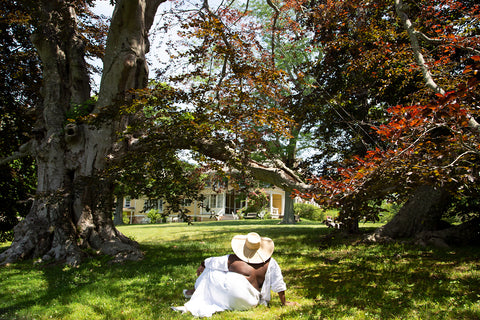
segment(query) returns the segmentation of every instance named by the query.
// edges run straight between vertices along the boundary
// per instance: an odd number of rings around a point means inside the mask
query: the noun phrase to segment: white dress
[[[266,305],[271,300],[271,295],[270,291],[279,292],[286,290],[286,286],[278,263],[271,257],[262,288],[260,293],[246,278],[246,277],[237,273],[228,271],[228,260],[229,254],[224,256],[205,259],[205,269],[201,275],[197,278],[195,285],[195,291],[190,300],[185,305],[186,309],[195,316],[204,317],[210,317],[213,313],[228,310],[246,310],[260,304]]]

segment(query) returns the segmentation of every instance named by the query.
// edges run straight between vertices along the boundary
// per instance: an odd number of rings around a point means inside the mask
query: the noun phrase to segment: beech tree
[[[243,149],[245,139],[239,139],[240,145],[231,140],[232,134],[239,134],[246,138],[252,138],[255,130],[250,130],[250,123],[276,118],[285,119],[279,111],[263,112],[248,105],[244,108],[222,106],[216,109],[202,99],[196,100],[199,94],[179,93],[163,86],[148,88],[148,69],[145,55],[149,49],[148,35],[161,0],[117,0],[108,31],[103,60],[102,76],[97,99],[90,99],[90,75],[85,61],[88,45],[79,18],[91,1],[44,0],[24,2],[30,17],[29,22],[33,31],[32,40],[42,64],[42,102],[35,106],[39,115],[35,127],[35,138],[22,147],[22,151],[2,160],[6,161],[29,154],[36,158],[38,181],[34,202],[28,216],[16,226],[13,244],[0,255],[0,261],[5,264],[21,259],[40,258],[43,262],[53,259],[74,265],[79,263],[89,251],[113,256],[115,261],[130,259],[141,259],[143,255],[136,242],[129,239],[117,230],[112,221],[112,214],[115,179],[109,174],[117,161],[127,158],[128,152],[142,151],[172,154],[172,150],[193,149],[211,158],[228,163],[242,163],[256,176],[291,189],[293,184],[301,190],[303,182],[279,162],[272,166],[266,166],[243,156],[249,149]],[[179,101],[197,101],[198,108],[192,112],[186,110],[176,111],[170,107],[175,98]],[[146,106],[156,108],[153,116],[144,110]],[[154,124],[150,129],[141,124]],[[165,102],[169,91],[173,96]],[[139,106],[139,112],[131,112]]]
[[[288,169],[291,175],[298,175],[297,181],[302,185],[300,172],[301,162],[297,157],[305,131],[303,127],[313,105],[304,104],[305,98],[312,89],[314,80],[309,73],[320,54],[311,42],[313,33],[300,23],[301,15],[297,15],[297,3],[293,1],[282,2],[262,1],[250,1],[238,7],[218,8],[210,8],[209,3],[205,1],[199,4],[199,12],[183,26],[181,43],[188,46],[188,50],[180,54],[181,58],[188,60],[189,66],[185,73],[177,74],[175,80],[185,83],[196,83],[190,89],[195,101],[203,101],[202,109],[207,105],[212,109],[214,104],[230,113],[219,111],[223,121],[222,125],[231,135],[225,139],[247,152],[242,162],[256,161],[262,165],[280,166],[283,170]],[[294,223],[293,200],[289,196],[286,200],[283,222]],[[290,194],[298,186],[277,181],[273,183]],[[260,176],[263,181],[272,182],[271,173]],[[285,123],[278,117],[283,114],[291,120]],[[259,175],[257,168],[248,168],[251,174]],[[255,109],[255,117],[246,115]],[[288,129],[287,136],[282,128]],[[243,112],[247,106],[250,112]],[[208,97],[209,101],[201,97]]]
[[[121,234],[114,228],[111,217],[113,183],[107,179],[100,179],[100,173],[105,167],[108,155],[115,141],[115,133],[123,124],[117,121],[107,121],[95,126],[73,123],[66,124],[67,112],[86,102],[90,97],[89,75],[85,61],[85,42],[79,30],[77,13],[84,9],[85,1],[33,1],[28,3],[33,29],[32,41],[42,62],[43,92],[43,104],[39,106],[41,115],[36,124],[37,138],[30,142],[30,152],[35,156],[38,173],[38,182],[35,201],[29,214],[15,229],[15,238],[10,248],[1,254],[0,260],[5,263],[24,258],[35,258],[63,260],[70,264],[77,264],[85,254],[82,249],[91,248],[120,258],[139,259],[142,255],[136,244]],[[137,2],[118,2],[118,9],[112,18],[110,33],[104,59],[104,70],[99,98],[92,111],[99,114],[108,106],[127,98],[126,90],[145,85],[147,72],[144,56],[148,46],[146,34],[153,20],[153,12],[161,1]]]
[[[316,194],[319,200],[341,208],[341,218],[348,228],[355,229],[360,218],[378,219],[378,204],[389,199],[405,204],[392,221],[375,233],[370,239],[416,237],[421,244],[431,242],[439,245],[472,243],[478,241],[478,211],[474,199],[478,197],[477,167],[478,145],[478,75],[478,22],[479,6],[468,1],[403,2],[394,1],[394,11],[390,8],[390,15],[385,14],[383,20],[392,26],[383,37],[381,32],[375,32],[376,40],[370,47],[349,47],[352,52],[357,52],[368,67],[374,66],[374,78],[380,73],[385,77],[383,83],[387,85],[392,83],[385,72],[399,70],[390,75],[404,75],[401,84],[407,88],[408,100],[398,98],[398,102],[385,100],[387,119],[380,121],[367,123],[379,141],[359,155],[348,158],[338,167],[335,175],[314,178],[313,182],[318,188]],[[370,11],[359,2],[351,3],[357,15],[385,8],[382,2],[369,2]],[[454,228],[441,219],[448,214],[448,209],[457,211],[465,223]],[[392,42],[391,34],[397,34],[400,42]],[[386,61],[391,66],[380,68],[380,61]],[[339,37],[333,41],[348,39],[348,32],[345,38]],[[471,207],[465,206],[465,202],[471,202]]]

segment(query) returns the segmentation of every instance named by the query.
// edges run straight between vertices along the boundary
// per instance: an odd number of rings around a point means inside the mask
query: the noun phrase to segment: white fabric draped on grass
[[[186,309],[195,316],[204,317],[210,317],[213,313],[228,310],[246,310],[260,304],[266,305],[271,299],[271,291],[277,292],[286,291],[286,286],[280,268],[277,262],[272,257],[269,263],[264,282],[260,292],[254,287],[250,283],[245,276],[239,274],[228,270],[228,255],[217,257],[212,257],[205,260],[205,269],[201,275],[197,278],[195,285],[195,291],[190,300],[185,305]]]

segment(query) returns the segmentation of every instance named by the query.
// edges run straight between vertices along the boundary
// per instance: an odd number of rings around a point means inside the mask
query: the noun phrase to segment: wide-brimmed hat
[[[261,237],[258,233],[252,232],[245,235],[237,235],[232,238],[231,244],[233,251],[240,259],[248,263],[262,263],[268,260],[271,256],[274,250],[274,243],[272,239],[265,237]]]

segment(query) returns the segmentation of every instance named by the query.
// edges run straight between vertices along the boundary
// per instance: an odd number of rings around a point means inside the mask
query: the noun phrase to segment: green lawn
[[[261,306],[246,312],[225,312],[214,315],[211,319],[480,319],[480,249],[470,248],[442,251],[399,244],[379,245],[365,245],[354,239],[335,238],[321,241],[319,237],[329,232],[323,225],[305,222],[292,226],[279,224],[275,221],[248,221],[197,223],[191,226],[183,224],[151,225],[132,225],[120,227],[121,231],[139,241],[145,253],[144,261],[110,265],[106,257],[88,260],[77,269],[58,265],[33,265],[32,261],[0,268],[0,319],[191,319],[191,315],[182,315],[171,310],[170,306],[183,305],[182,289],[191,287],[195,280],[195,271],[199,262],[206,257],[230,253],[230,240],[233,235],[254,231],[274,239],[276,247],[274,255],[282,268],[288,288],[287,298],[299,303],[299,307],[282,307],[276,294],[269,308]],[[363,232],[372,231],[373,225],[363,225]]]

